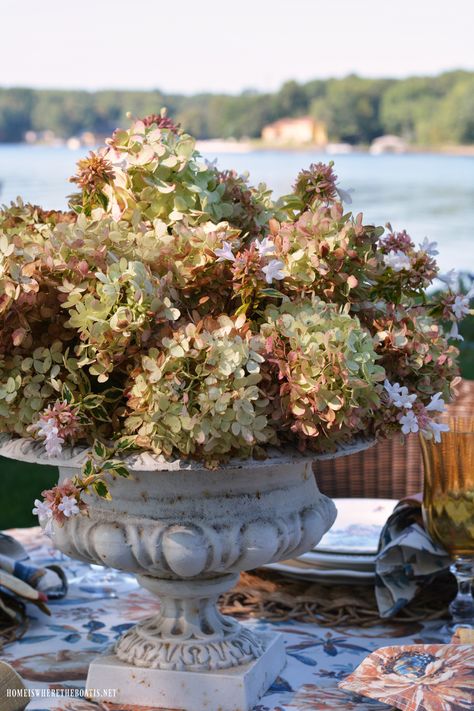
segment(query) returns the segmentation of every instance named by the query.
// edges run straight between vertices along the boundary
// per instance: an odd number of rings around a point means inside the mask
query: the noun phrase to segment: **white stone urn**
[[[54,527],[54,545],[72,557],[136,574],[141,585],[160,598],[160,611],[129,629],[117,642],[114,654],[97,658],[90,666],[87,688],[116,688],[115,702],[200,711],[243,711],[252,707],[274,680],[285,664],[284,646],[279,635],[259,635],[217,610],[217,597],[236,583],[240,572],[301,554],[315,546],[336,519],[335,503],[319,492],[312,469],[313,459],[296,454],[278,453],[262,461],[238,459],[216,470],[205,469],[202,464],[186,461],[168,462],[147,452],[126,460],[133,477],[110,482],[110,502],[94,496],[84,497],[89,506],[89,515],[77,515]],[[80,448],[65,450],[60,460],[47,458],[41,444],[27,439],[6,439],[0,440],[0,455],[26,461],[59,466],[60,481],[77,475],[88,453]],[[372,442],[359,442],[328,456],[339,456],[368,447]]]

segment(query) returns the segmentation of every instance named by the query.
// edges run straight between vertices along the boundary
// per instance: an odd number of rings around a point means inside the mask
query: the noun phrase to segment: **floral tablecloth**
[[[28,711],[60,709],[64,711],[129,711],[140,708],[114,704],[104,698],[91,702],[73,696],[84,688],[89,663],[94,656],[105,651],[128,627],[154,611],[157,606],[156,598],[141,588],[117,588],[118,598],[93,598],[73,581],[66,599],[50,603],[52,616],[48,617],[33,607],[30,612],[32,617],[28,631],[22,639],[4,648],[2,658],[15,668],[35,695],[28,705]],[[295,622],[272,624],[265,621],[249,620],[248,624],[256,629],[277,631],[283,634],[287,651],[287,664],[279,677],[258,705],[255,711],[334,711],[346,709],[356,711],[382,711],[389,706],[348,694],[337,688],[337,683],[354,669],[368,653],[384,645],[440,642],[439,623],[384,624],[370,629],[359,628],[336,630]],[[9,531],[25,545],[35,563],[44,564],[59,561],[71,578],[87,572],[87,566],[62,556],[41,533],[38,528]],[[58,693],[70,698],[52,698]]]

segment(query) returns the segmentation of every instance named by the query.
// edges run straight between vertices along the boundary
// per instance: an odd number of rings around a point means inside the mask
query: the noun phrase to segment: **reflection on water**
[[[416,242],[421,242],[425,236],[440,243],[439,261],[443,270],[460,268],[474,272],[474,157],[434,155],[396,155],[374,156],[363,154],[335,155],[335,168],[343,188],[354,188],[352,209],[356,211],[363,209],[366,221],[383,225],[389,220],[396,229],[406,228]],[[66,207],[66,195],[76,188],[66,181],[74,171],[75,162],[87,151],[72,151],[64,148],[17,145],[0,145],[0,181],[3,185],[0,200],[6,202],[20,195],[26,200],[40,204],[49,209]],[[216,157],[221,168],[234,168],[241,172],[248,170],[253,182],[265,181],[278,195],[288,192],[299,169],[317,160],[328,160],[329,156],[315,152],[287,152],[258,151],[244,154],[221,154]],[[210,160],[216,156],[206,155]]]

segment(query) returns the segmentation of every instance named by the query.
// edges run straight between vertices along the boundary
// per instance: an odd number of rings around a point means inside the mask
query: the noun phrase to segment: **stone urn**
[[[277,453],[263,461],[236,460],[216,470],[205,469],[202,464],[186,461],[167,462],[146,452],[126,460],[133,477],[110,482],[111,501],[86,496],[90,514],[77,515],[54,527],[54,546],[74,558],[137,574],[139,584],[160,598],[160,611],[126,631],[116,644],[114,653],[94,659],[89,670],[87,689],[110,688],[117,690],[113,701],[192,711],[245,711],[253,707],[285,665],[285,653],[281,635],[257,633],[219,612],[216,602],[220,594],[235,586],[240,572],[301,554],[315,546],[337,517],[334,502],[319,492],[312,469],[313,459],[290,453]],[[88,454],[81,448],[65,450],[59,460],[46,457],[42,445],[27,439],[4,439],[0,443],[0,455],[20,460],[59,466],[59,482],[78,474]],[[369,446],[370,442],[360,442],[328,456],[341,456]]]

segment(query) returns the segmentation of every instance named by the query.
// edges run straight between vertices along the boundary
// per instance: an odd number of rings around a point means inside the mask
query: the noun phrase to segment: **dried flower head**
[[[293,188],[295,195],[300,198],[304,206],[310,208],[314,206],[316,202],[325,203],[334,202],[338,196],[336,184],[337,178],[333,170],[333,161],[327,164],[321,163],[311,164],[309,169],[303,170],[299,173]]]
[[[165,114],[150,114],[142,119],[145,127],[149,127],[153,125],[160,129],[168,130],[177,135],[179,134],[180,130],[180,124],[176,124],[174,121]]]
[[[70,182],[78,184],[81,189],[88,193],[92,193],[101,188],[106,184],[112,182],[115,177],[114,169],[110,162],[103,156],[98,153],[91,151],[87,157],[78,161],[77,166],[77,171],[76,175],[70,178]]]

